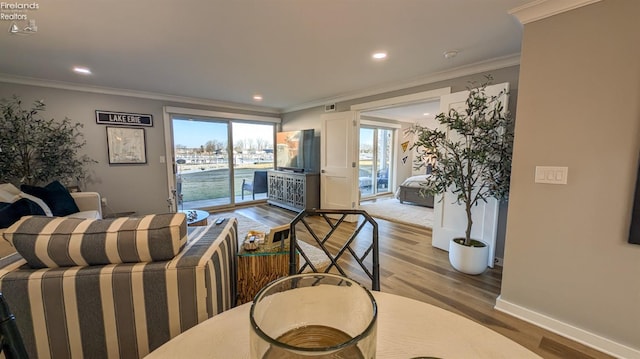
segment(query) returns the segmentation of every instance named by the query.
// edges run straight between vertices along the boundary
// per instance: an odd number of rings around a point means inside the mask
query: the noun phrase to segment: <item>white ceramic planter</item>
[[[486,269],[488,265],[489,250],[489,246],[485,244],[483,247],[475,247],[465,246],[457,243],[452,239],[449,244],[449,259],[452,266],[457,270],[466,274],[477,275],[483,273]]]

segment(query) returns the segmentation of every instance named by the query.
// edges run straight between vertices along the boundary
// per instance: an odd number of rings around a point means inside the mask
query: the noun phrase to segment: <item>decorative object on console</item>
[[[86,156],[81,156],[77,153],[86,144],[80,131],[81,123],[73,123],[67,118],[59,122],[53,119],[45,120],[38,114],[46,109],[43,101],[35,101],[31,109],[27,110],[22,107],[22,101],[15,95],[9,100],[1,100],[0,105],[0,183],[11,183],[17,186],[21,184],[38,185],[56,179],[68,185],[75,185],[86,177],[86,165],[97,162]]]

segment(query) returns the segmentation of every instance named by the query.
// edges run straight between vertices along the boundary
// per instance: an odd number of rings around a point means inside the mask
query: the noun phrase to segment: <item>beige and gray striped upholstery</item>
[[[25,216],[4,231],[3,237],[11,243],[32,268],[44,268],[163,261],[172,259],[186,245],[187,235],[186,215],[182,213],[166,213],[139,217],[128,217],[112,219],[83,219],[59,217]]]
[[[31,269],[17,252],[0,260],[0,288],[14,314],[31,358],[140,358],[180,333],[216,314],[235,306],[236,295],[237,221],[233,218],[223,226],[189,227],[187,246],[174,258],[164,262],[130,263],[38,269]]]

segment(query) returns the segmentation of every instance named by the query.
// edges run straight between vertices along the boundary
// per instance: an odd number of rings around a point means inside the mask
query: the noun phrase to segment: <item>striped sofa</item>
[[[67,240],[70,255],[62,255],[62,251],[45,250],[46,255],[35,253],[35,258],[25,259],[19,251],[0,260],[0,288],[16,318],[19,329],[31,358],[140,358],[182,332],[211,317],[235,306],[236,296],[236,256],[238,248],[237,221],[233,217],[224,225],[187,228],[181,217],[178,230],[172,229],[183,243],[178,245],[175,256],[167,260],[154,260],[153,246],[136,249],[125,256],[127,246],[136,241],[153,243],[152,238],[154,234],[127,232],[100,237],[97,233],[84,235],[91,241],[99,243],[110,264],[91,264],[106,260],[91,250],[73,243],[77,229],[69,230],[69,236],[38,234],[34,245],[23,245],[28,249],[49,248]],[[94,228],[85,223],[76,225],[68,220],[61,224],[49,225],[57,228],[82,226]],[[110,227],[126,227],[128,222],[107,222],[116,220],[87,220],[110,223]],[[114,240],[121,240],[119,244],[110,250],[108,242]],[[131,262],[132,252],[141,257],[138,262]],[[12,242],[28,241],[14,237]],[[159,219],[152,220],[143,223],[158,223]],[[82,265],[73,265],[73,261],[80,261]],[[45,247],[42,237],[49,240]]]

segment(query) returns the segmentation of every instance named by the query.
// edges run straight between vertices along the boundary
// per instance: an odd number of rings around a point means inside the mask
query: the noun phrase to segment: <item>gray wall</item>
[[[163,126],[163,106],[184,107],[229,112],[237,112],[260,115],[262,113],[249,111],[236,111],[225,108],[162,101],[123,96],[101,94],[35,86],[21,85],[0,82],[0,98],[6,99],[15,94],[21,97],[25,106],[30,106],[35,99],[43,99],[47,106],[46,111],[42,113],[45,118],[63,119],[68,116],[72,121],[84,124],[82,131],[87,142],[82,152],[99,162],[90,166],[90,176],[83,185],[83,190],[100,192],[102,196],[108,199],[107,212],[135,211],[139,214],[160,213],[168,211],[167,164],[160,162],[160,157],[165,155],[165,142]],[[107,155],[106,126],[95,122],[95,110],[141,113],[153,115],[154,127],[145,127],[147,164],[133,165],[109,165]]]
[[[638,161],[640,125],[640,21],[640,0],[605,0],[594,4],[525,25],[522,53],[513,170],[501,299],[522,308],[628,346],[640,351],[640,246],[627,243]],[[534,184],[535,166],[568,166],[568,185]]]

